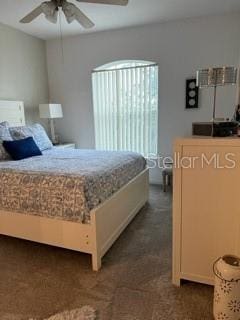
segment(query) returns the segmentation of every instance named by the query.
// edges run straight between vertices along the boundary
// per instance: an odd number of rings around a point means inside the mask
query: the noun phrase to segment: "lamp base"
[[[52,119],[50,119],[50,124],[51,136],[51,140],[54,146],[55,145],[59,143],[59,140],[55,133],[55,127],[54,120]]]

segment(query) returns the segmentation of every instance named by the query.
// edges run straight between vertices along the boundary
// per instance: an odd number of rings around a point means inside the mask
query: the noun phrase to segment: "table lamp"
[[[213,117],[212,121],[214,122],[216,118],[216,103],[217,91],[217,87],[221,86],[230,85],[235,85],[237,82],[237,68],[231,67],[221,67],[217,68],[212,68],[204,69],[197,71],[197,86],[199,86],[199,88],[209,87],[213,87],[214,89],[213,111]]]
[[[54,145],[58,143],[58,139],[56,137],[55,130],[54,119],[60,118],[64,118],[63,117],[62,107],[61,104],[40,104],[39,106],[40,118],[45,119],[49,119],[50,123],[51,135],[51,139]]]

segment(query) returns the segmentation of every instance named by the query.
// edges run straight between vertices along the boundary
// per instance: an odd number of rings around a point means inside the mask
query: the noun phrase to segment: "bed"
[[[100,269],[102,258],[126,227],[148,200],[148,170],[142,157],[134,153],[124,152],[105,152],[89,150],[70,150],[55,148],[45,151],[43,156],[19,161],[0,161],[0,176],[1,182],[0,195],[0,234],[38,242],[87,253],[92,255],[92,268],[96,271]],[[16,126],[22,126],[25,122],[23,102],[10,102],[0,101],[0,122],[7,121]]]

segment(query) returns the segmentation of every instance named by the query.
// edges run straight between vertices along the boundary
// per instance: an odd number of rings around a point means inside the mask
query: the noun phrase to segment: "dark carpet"
[[[90,256],[79,253],[7,237],[0,236],[0,320],[23,320],[31,318],[42,319],[56,313],[89,305],[97,309],[98,313],[98,319],[105,320],[201,320],[212,319],[212,303],[213,289],[208,286],[186,282],[179,288],[174,287],[171,282],[171,194],[162,192],[159,186],[151,186],[149,203],[137,216],[121,236],[104,258],[101,271],[97,273],[92,272]]]

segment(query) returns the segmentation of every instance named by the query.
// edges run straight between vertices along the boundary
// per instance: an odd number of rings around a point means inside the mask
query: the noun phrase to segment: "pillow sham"
[[[21,160],[32,157],[42,155],[42,153],[36,144],[33,138],[29,137],[24,139],[11,141],[3,141],[3,146],[5,149],[11,156],[13,160]]]
[[[3,146],[3,142],[4,140],[11,141],[13,140],[10,134],[8,127],[5,125],[0,124],[0,160],[9,160],[10,158],[9,154],[8,154]]]
[[[51,149],[53,146],[52,142],[50,141],[44,128],[39,124],[35,124],[30,126],[16,127],[9,128],[10,133],[13,139],[14,140],[18,140],[23,139],[28,137],[32,137],[39,148],[42,151],[49,149]]]
[[[1,122],[0,125],[2,126],[9,127],[10,126],[9,122],[5,121],[3,122]]]

